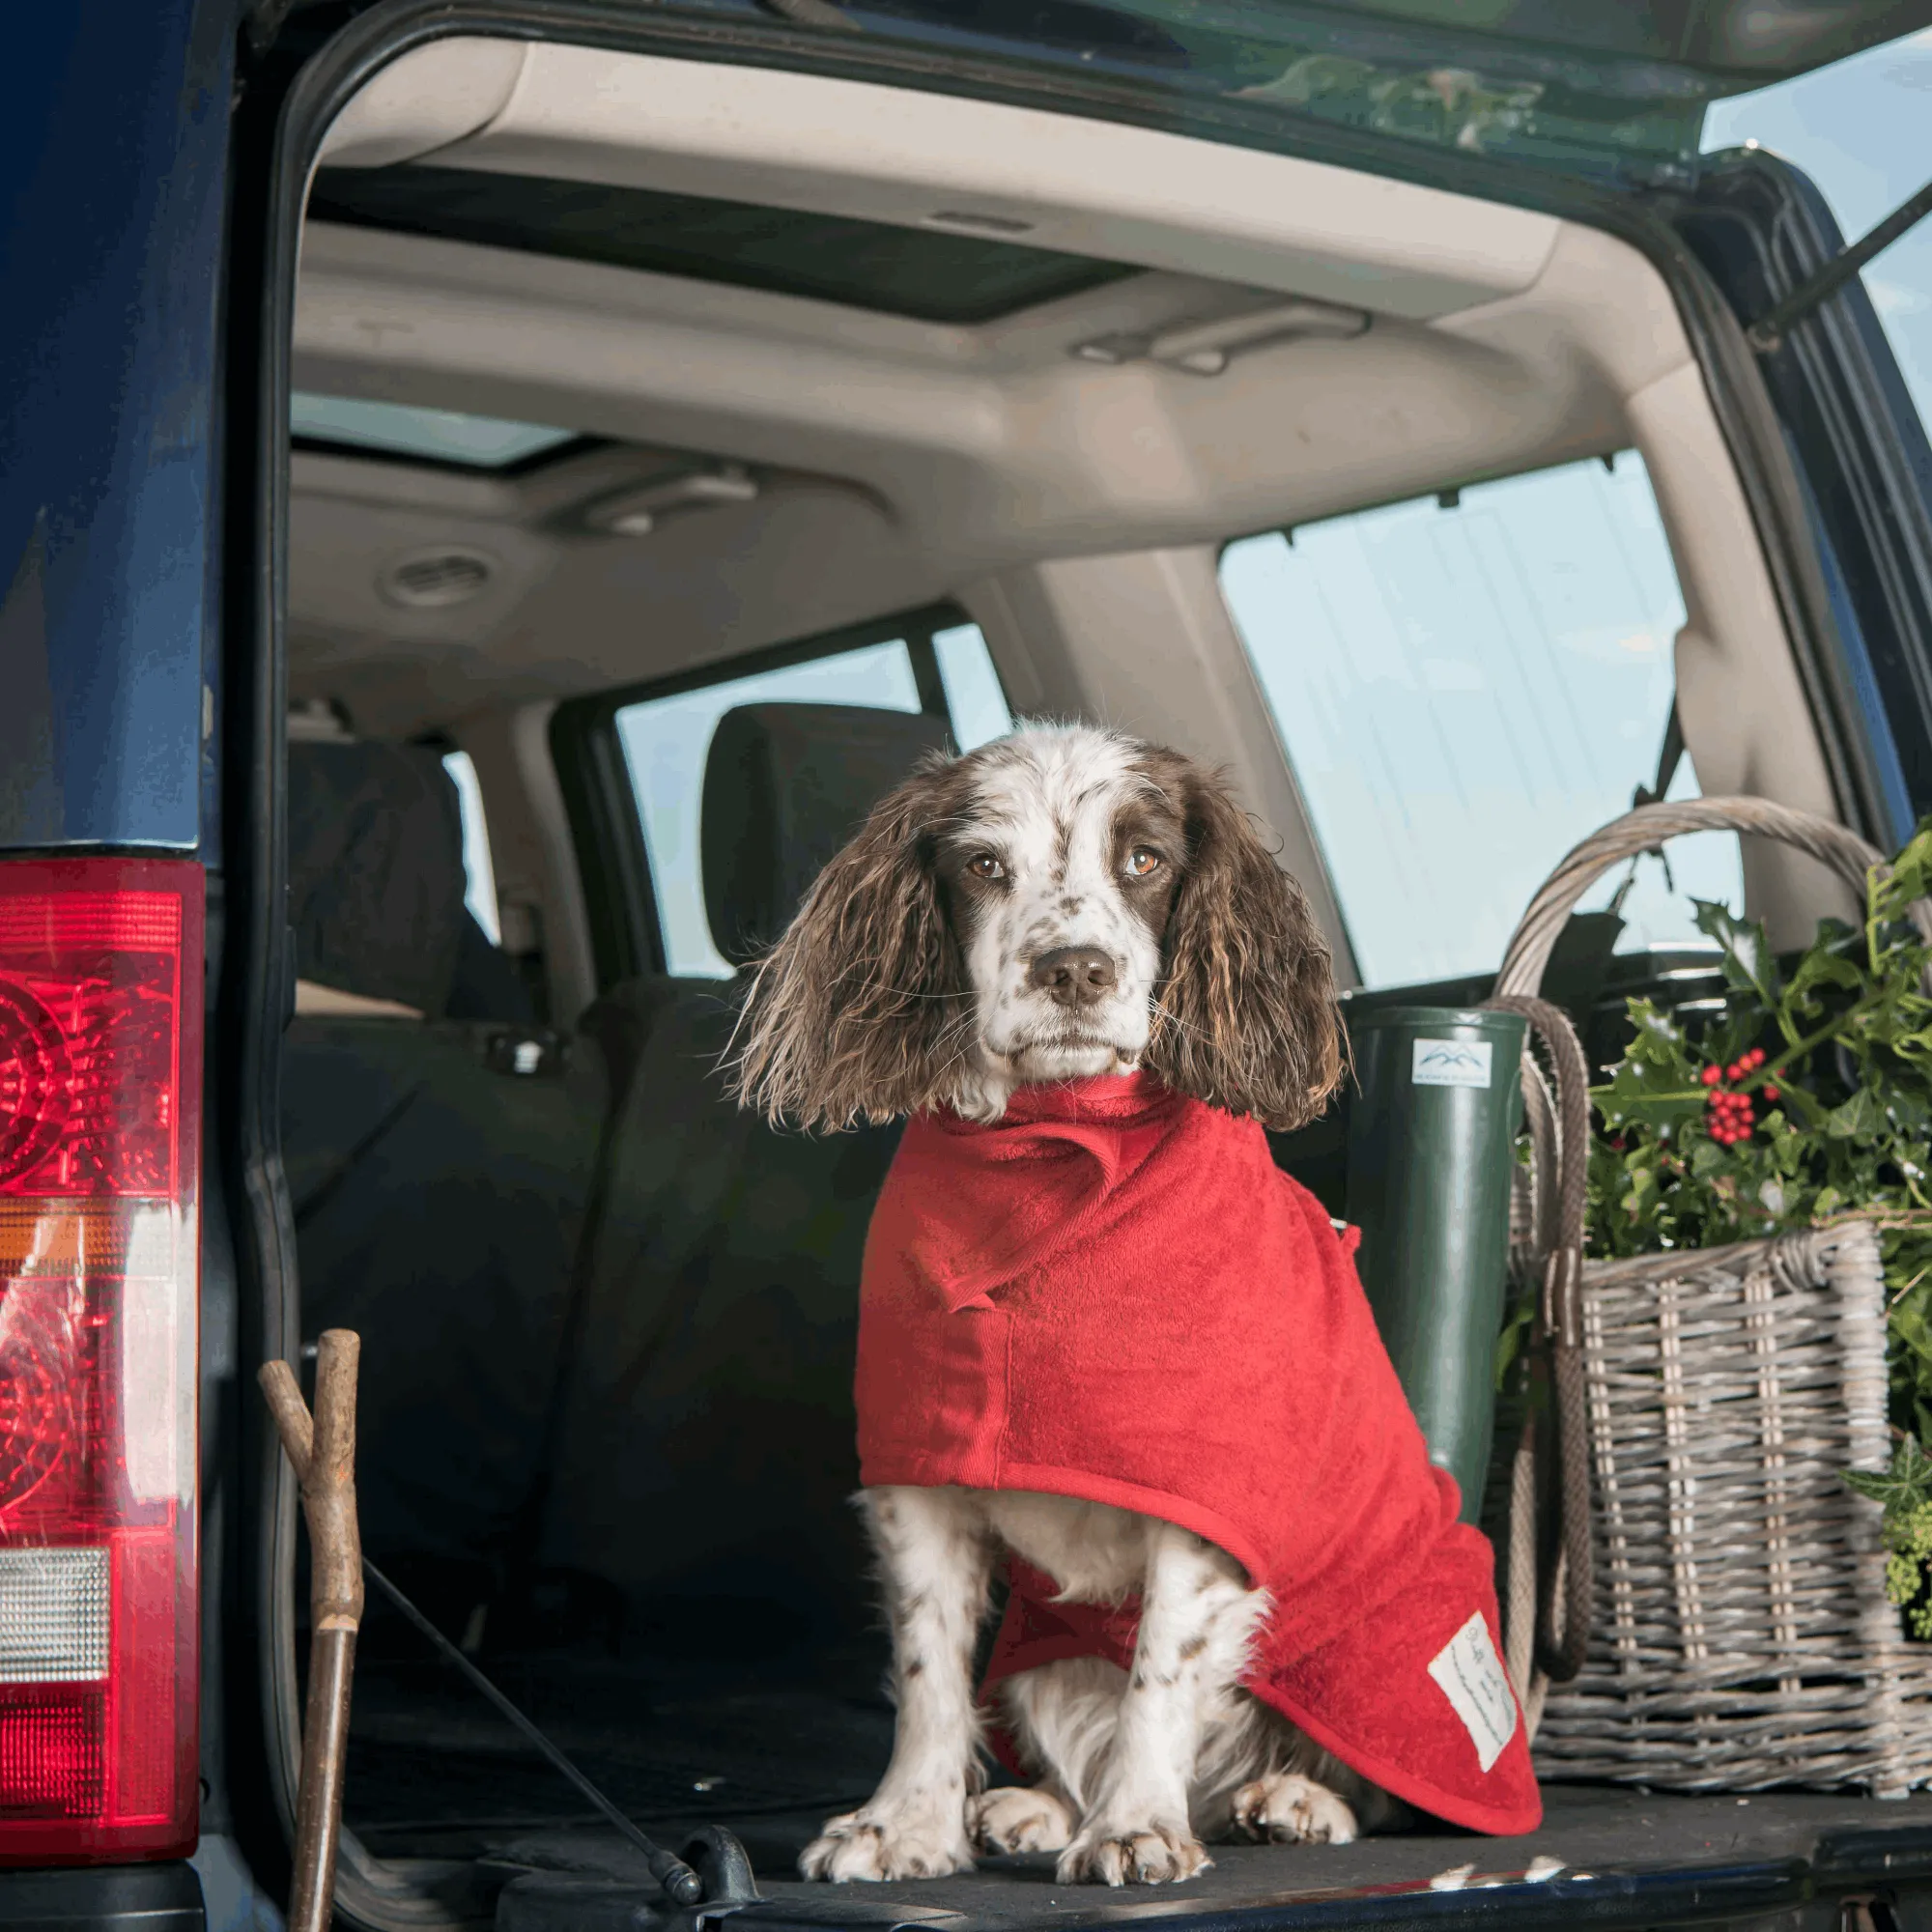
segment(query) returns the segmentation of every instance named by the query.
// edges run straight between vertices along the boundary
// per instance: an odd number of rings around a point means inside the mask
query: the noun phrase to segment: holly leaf
[[[1612,1131],[1636,1124],[1660,1133],[1674,1133],[1686,1123],[1702,1118],[1709,1091],[1692,1081],[1680,1065],[1663,1065],[1632,1056],[1617,1064],[1605,1085],[1591,1090],[1593,1099]]]
[[[1918,831],[1892,863],[1890,876],[1881,887],[1876,896],[1875,910],[1882,920],[1902,919],[1906,908],[1913,900],[1932,895],[1932,817],[1921,822]]]
[[[1692,899],[1697,927],[1719,945],[1722,952],[1722,969],[1728,984],[1755,993],[1768,1009],[1776,1009],[1783,992],[1781,977],[1761,923],[1737,919],[1722,903]]]
[[[1811,1006],[1818,991],[1830,989],[1857,993],[1865,981],[1861,964],[1836,948],[1820,945],[1806,952],[1795,965],[1789,987],[1789,997],[1794,1002]]]

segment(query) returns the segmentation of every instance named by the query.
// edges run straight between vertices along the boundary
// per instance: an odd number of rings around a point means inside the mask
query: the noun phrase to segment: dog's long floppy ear
[[[946,1070],[957,1065],[972,1009],[964,964],[946,917],[931,864],[931,832],[951,811],[955,785],[949,765],[918,773],[883,799],[813,884],[782,938],[756,968],[734,1037],[729,1072],[733,1096],[776,1124],[840,1130],[862,1122],[876,1124],[933,1106],[950,1092]]]
[[[1301,888],[1282,870],[1222,780],[1185,765],[1181,779],[1190,858],[1168,919],[1164,947],[1164,976],[1145,1065],[1170,1088],[1280,1130],[1300,1126],[1319,1114],[1342,1078],[1343,1037],[1329,953]]]

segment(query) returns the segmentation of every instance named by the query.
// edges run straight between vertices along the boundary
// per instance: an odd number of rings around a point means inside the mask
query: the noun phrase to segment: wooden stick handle
[[[300,1488],[311,1546],[312,1649],[302,1745],[294,1871],[287,1932],[327,1932],[331,1915],[355,1638],[365,1603],[354,1480],[355,1396],[360,1339],[349,1330],[328,1330],[319,1340],[314,1415],[303,1402],[294,1371],[282,1361],[265,1363],[257,1376]]]

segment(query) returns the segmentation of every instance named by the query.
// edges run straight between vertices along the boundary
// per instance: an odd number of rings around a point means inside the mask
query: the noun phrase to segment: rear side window
[[[1645,469],[1634,451],[1606,463],[1594,460],[1235,542],[1222,553],[1221,587],[1262,683],[1325,859],[1366,986],[1415,984],[1494,969],[1528,897],[1573,842],[1631,807],[1634,789],[1653,780],[1674,696],[1673,644],[1685,609]],[[1741,904],[1741,863],[1735,835],[1711,833],[1671,844],[1673,893],[1658,861],[1640,861],[1622,905],[1625,951],[1697,940],[1687,895]],[[1687,756],[1668,795],[1696,796],[1695,775]],[[1605,881],[1585,904],[1600,908],[1626,880]]]
[[[480,785],[469,754],[458,750],[442,756],[442,765],[457,789],[460,807],[466,878],[466,905],[494,947],[501,944],[499,913],[492,855]]]
[[[982,635],[974,623],[957,623],[938,628],[908,624],[907,635],[804,658],[774,668],[622,706],[613,718],[635,795],[646,846],[668,973],[680,976],[729,978],[732,970],[713,944],[704,908],[700,864],[699,814],[705,764],[717,724],[729,709],[748,703],[786,702],[872,706],[908,712],[945,709],[954,742],[963,752],[1006,733],[1012,722]]]

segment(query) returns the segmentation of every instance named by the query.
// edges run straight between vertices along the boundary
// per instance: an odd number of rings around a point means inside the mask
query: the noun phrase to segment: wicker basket
[[[1885,1592],[1878,1506],[1849,1491],[1839,1472],[1888,1465],[1885,1292],[1876,1235],[1858,1221],[1719,1249],[1584,1264],[1583,1345],[1593,1497],[1592,1637],[1579,1675],[1542,1693],[1534,1758],[1544,1778],[1617,1780],[1686,1791],[1858,1787],[1891,1796],[1932,1780],[1932,1646],[1908,1642]],[[1768,834],[1804,848],[1858,881],[1879,856],[1843,829],[1751,799],[1646,807],[1579,845],[1538,895],[1507,955],[1498,992],[1533,993],[1566,913],[1607,867],[1678,832],[1725,828]]]

